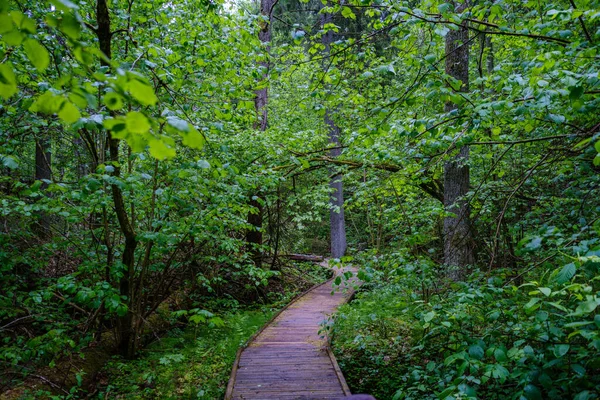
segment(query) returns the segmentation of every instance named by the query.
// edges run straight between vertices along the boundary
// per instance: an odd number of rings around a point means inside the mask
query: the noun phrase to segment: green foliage
[[[540,276],[538,280],[517,286],[501,271],[489,277],[479,273],[473,274],[468,282],[450,287],[436,287],[432,265],[422,262],[410,263],[400,254],[390,254],[366,263],[374,266],[376,278],[356,300],[342,309],[334,324],[334,348],[346,377],[355,391],[374,393],[378,398],[410,399],[425,398],[501,398],[529,399],[596,398],[600,384],[595,372],[600,364],[600,318],[596,312],[600,299],[600,290],[598,274],[600,248],[595,238],[572,249],[577,255],[573,261],[545,273],[529,273],[528,277]]]
[[[207,399],[223,398],[232,366],[238,347],[242,344],[268,320],[271,312],[247,311],[224,315],[221,324],[182,331],[176,329],[147,348],[136,361],[126,362],[115,360],[109,363],[105,370],[108,375],[109,384],[101,389],[104,395],[137,399],[153,399],[158,397],[168,399],[182,398]],[[201,313],[195,313],[190,319],[201,315]]]
[[[272,43],[261,43],[257,34],[266,24],[256,4],[182,0],[109,0],[111,59],[100,51],[101,34],[95,1],[0,1],[0,279],[1,366],[23,380],[36,369],[59,364],[109,333],[119,340],[119,328],[132,316],[142,345],[150,336],[147,320],[161,315],[171,324],[190,324],[183,337],[195,337],[190,348],[140,360],[139,364],[115,361],[112,366],[136,375],[128,384],[125,373],[111,375],[118,383],[104,392],[130,396],[218,396],[228,357],[212,350],[212,345],[229,355],[239,338],[230,328],[255,326],[197,299],[210,300],[230,309],[246,302],[273,300],[273,287],[284,281],[313,282],[306,272],[290,272],[274,253],[328,253],[329,177],[343,174],[348,241],[352,252],[369,249],[357,258],[367,283],[357,302],[344,308],[334,327],[340,360],[353,386],[385,398],[552,398],[597,396],[598,239],[600,140],[598,131],[600,14],[599,1],[473,1],[464,13],[451,2],[439,0],[405,1],[294,2],[281,0],[276,6]],[[471,280],[457,286],[446,282],[442,256],[444,164],[463,146],[469,146],[470,190],[465,199],[470,206],[477,262]],[[469,27],[469,93],[456,93],[465,84],[445,72],[445,37],[464,22]],[[268,86],[268,130],[256,131],[255,93]],[[249,217],[262,210],[264,244],[252,248],[246,241]],[[330,154],[325,114],[340,128],[342,148],[336,160]],[[325,33],[335,37],[326,57],[322,38]],[[162,370],[156,377],[137,375],[139,368]],[[175,384],[182,369],[192,371],[181,386]],[[257,267],[252,256],[262,250],[265,262]],[[180,290],[189,302],[171,305]],[[204,374],[212,384],[192,386]],[[321,26],[322,14],[331,14],[331,21]]]

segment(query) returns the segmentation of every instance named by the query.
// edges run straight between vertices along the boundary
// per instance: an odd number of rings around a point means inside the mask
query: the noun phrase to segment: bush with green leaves
[[[564,256],[563,265],[556,269],[540,268],[527,275],[527,284],[515,285],[515,276],[503,275],[511,271],[497,271],[493,274],[475,272],[467,282],[435,288],[432,293],[418,292],[419,282],[431,287],[427,281],[435,272],[430,264],[422,262],[415,264],[405,263],[401,255],[391,255],[379,260],[385,272],[350,304],[343,307],[333,326],[334,348],[341,366],[353,390],[371,393],[381,399],[459,399],[595,399],[600,395],[600,317],[597,310],[600,303],[600,245],[597,240],[588,240],[578,246],[573,256]],[[390,268],[389,256],[400,261]]]

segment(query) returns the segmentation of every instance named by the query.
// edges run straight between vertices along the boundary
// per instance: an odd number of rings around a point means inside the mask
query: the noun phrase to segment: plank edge
[[[276,318],[298,300],[313,290],[333,281],[336,275],[334,272],[334,276],[326,281],[319,284],[314,285],[305,291],[296,296],[285,306],[275,314],[256,332],[238,349],[226,391],[224,399],[227,400],[232,400],[234,386],[235,384],[235,380],[239,366],[240,358],[241,354],[246,347],[255,340],[258,335],[264,331]]]

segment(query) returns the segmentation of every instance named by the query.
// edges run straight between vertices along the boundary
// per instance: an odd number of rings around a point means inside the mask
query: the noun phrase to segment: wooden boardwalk
[[[290,304],[282,311],[252,339],[248,345],[238,353],[227,389],[225,400],[249,399],[253,400],[296,399],[339,399],[350,395],[350,391],[330,349],[328,341],[319,334],[321,323],[353,294],[350,287],[331,295],[333,279],[310,290]]]

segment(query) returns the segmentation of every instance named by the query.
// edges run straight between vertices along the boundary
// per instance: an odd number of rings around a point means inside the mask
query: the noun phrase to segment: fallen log
[[[319,262],[323,261],[324,257],[322,256],[316,255],[294,254],[283,254],[285,255],[280,255],[280,257],[284,257],[292,260],[299,261],[315,262]]]

